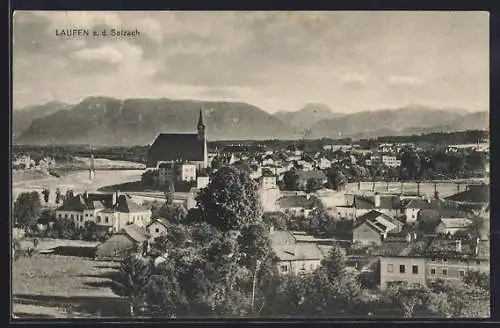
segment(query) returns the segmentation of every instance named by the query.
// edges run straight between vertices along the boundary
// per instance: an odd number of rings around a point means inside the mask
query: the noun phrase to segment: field
[[[88,316],[90,312],[100,311],[104,308],[102,304],[114,304],[113,307],[123,302],[111,291],[109,280],[106,275],[116,270],[117,263],[96,261],[75,257],[51,255],[36,255],[32,257],[22,257],[12,263],[12,277],[13,311],[17,316],[48,315],[55,317],[69,317],[68,309],[72,309],[72,316]]]

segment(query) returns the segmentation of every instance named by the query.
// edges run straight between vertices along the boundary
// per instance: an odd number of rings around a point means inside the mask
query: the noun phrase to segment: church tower
[[[202,110],[200,107],[198,123],[197,127],[198,137],[199,140],[205,140],[206,138],[206,132],[205,125],[203,121],[203,115]]]
[[[203,146],[204,158],[202,163],[199,163],[199,168],[206,168],[208,165],[208,152],[207,143],[206,128],[203,119],[203,113],[202,108],[200,108],[197,129],[197,134],[198,140],[202,141],[203,142]]]

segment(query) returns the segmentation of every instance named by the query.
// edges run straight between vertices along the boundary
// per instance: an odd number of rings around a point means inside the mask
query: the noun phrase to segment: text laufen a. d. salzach
[[[77,28],[70,29],[56,29],[55,32],[56,36],[61,37],[136,37],[140,36],[140,31],[137,29],[120,29],[114,28],[98,30],[94,30]]]

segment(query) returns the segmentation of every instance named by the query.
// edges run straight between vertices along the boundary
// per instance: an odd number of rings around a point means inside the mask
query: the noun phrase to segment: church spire
[[[201,139],[205,139],[206,135],[205,134],[205,125],[203,121],[203,117],[202,108],[200,108],[199,115],[198,123],[197,127],[198,133],[198,137]]]

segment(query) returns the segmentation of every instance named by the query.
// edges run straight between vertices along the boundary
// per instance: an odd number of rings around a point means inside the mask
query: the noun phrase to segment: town
[[[146,148],[138,181],[126,181],[94,190],[65,189],[61,186],[19,192],[13,203],[13,287],[14,303],[64,307],[66,316],[157,316],[175,318],[194,316],[261,316],[404,317],[488,317],[490,292],[489,213],[489,141],[486,133],[467,131],[468,140],[462,144],[430,145],[424,142],[382,142],[384,138],[304,147],[305,140],[273,144],[233,142],[210,148],[204,118],[204,109],[200,109],[194,132],[178,134],[162,133]],[[49,170],[57,166],[55,156],[43,155],[35,162],[28,151],[13,158],[12,169],[20,172]],[[91,147],[83,177],[91,183],[109,171],[96,170],[97,159]],[[57,298],[58,288],[64,289],[65,299]],[[84,302],[82,294],[93,296]],[[35,300],[29,293],[42,295]]]

